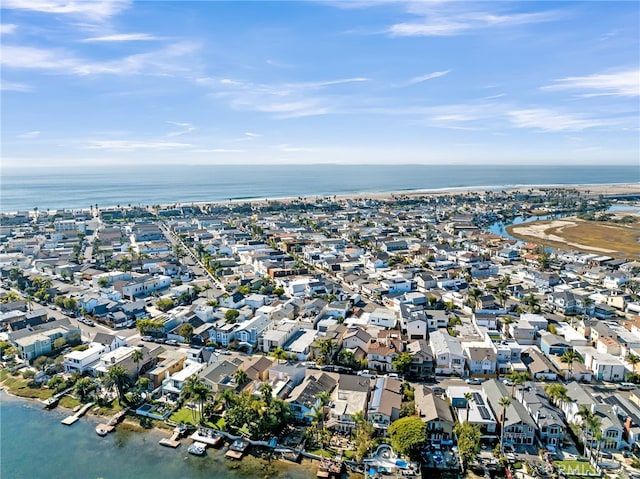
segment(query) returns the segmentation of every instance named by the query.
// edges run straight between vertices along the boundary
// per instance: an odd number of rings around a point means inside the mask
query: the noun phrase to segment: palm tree
[[[143,353],[142,353],[141,349],[134,349],[134,350],[131,355],[131,358],[134,363],[136,363],[136,380],[139,376],[139,363],[144,357]]]
[[[117,365],[110,367],[104,379],[104,383],[107,388],[115,387],[117,391],[120,403],[126,405],[127,402],[125,394],[130,381],[129,377],[126,370],[122,367]]]
[[[569,372],[571,375],[572,371],[572,366],[574,362],[579,360],[580,358],[579,354],[574,351],[576,350],[570,349],[572,350],[568,350],[560,357],[561,361],[567,363],[569,368]]]
[[[559,383],[550,383],[545,386],[544,389],[547,394],[554,404],[558,405],[559,402],[566,401],[570,398],[567,395],[567,388]]]
[[[264,382],[260,387],[259,391],[264,401],[267,405],[268,406],[270,405],[273,398],[273,393],[271,385],[267,382]]]
[[[583,434],[584,454],[586,457],[589,444],[587,437],[589,430],[589,425],[591,420],[594,416],[589,407],[585,405],[581,405],[577,414],[581,419],[581,429]]]
[[[282,347],[277,347],[272,353],[272,355],[277,361],[279,365],[281,360],[286,359],[287,355],[287,353]]]
[[[198,405],[198,411],[200,415],[200,422],[204,418],[202,417],[205,401],[211,398],[211,392],[201,379],[195,375],[191,375],[184,383],[181,395],[184,399],[197,401]],[[192,409],[194,424],[197,424],[197,417],[194,409]]]
[[[523,301],[529,308],[530,312],[535,313],[541,312],[540,311],[540,307],[538,298],[537,298],[532,294],[534,293],[530,293]]]
[[[467,392],[463,394],[466,401],[466,422],[469,422],[470,404],[474,397],[472,393],[471,392]]]
[[[593,446],[594,446],[593,442],[597,439],[598,432],[602,431],[601,430],[601,422],[597,415],[591,414],[587,419],[587,426],[589,433],[589,439],[590,437],[589,445],[592,456],[593,453]]]
[[[241,388],[243,386],[247,383],[249,379],[247,375],[246,371],[241,368],[239,368],[234,374],[234,380],[238,386],[239,387]]]
[[[334,348],[334,344],[331,339],[327,338],[328,339],[323,339],[319,341],[319,345],[321,354],[324,363],[331,364]]]
[[[584,316],[588,319],[590,316],[590,309],[594,302],[590,297],[586,296],[582,298],[582,303],[584,311]]]
[[[631,352],[625,357],[626,361],[632,365],[633,371],[635,374],[636,372],[636,366],[640,361],[640,356],[637,355]]]
[[[507,407],[511,404],[511,399],[507,397],[503,397],[499,400],[499,404],[503,407],[502,413],[501,424],[501,436],[500,441],[501,451],[503,450],[504,444],[504,435],[506,419],[506,411]]]
[[[509,375],[509,379],[511,379],[513,383],[511,393],[512,397],[515,397],[515,388],[521,385],[530,379],[529,372],[518,372],[514,371]]]
[[[468,292],[470,306],[475,310],[478,306],[480,303],[480,299],[482,295],[482,291],[477,288],[475,288]]]
[[[509,315],[508,315],[501,319],[503,333],[505,333],[505,337],[508,338],[509,336],[509,331],[508,326],[516,321]]]

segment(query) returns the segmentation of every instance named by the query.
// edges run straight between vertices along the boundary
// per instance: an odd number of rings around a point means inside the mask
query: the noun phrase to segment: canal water
[[[0,479],[15,479],[61,478],[70,479],[212,479],[261,479],[265,478],[302,479],[315,477],[315,468],[276,460],[271,461],[248,456],[238,462],[223,458],[224,450],[209,449],[205,457],[196,457],[187,453],[187,439],[177,450],[159,446],[158,439],[169,434],[161,434],[154,431],[136,432],[120,429],[104,438],[97,436],[95,430],[98,420],[91,417],[85,417],[72,426],[64,426],[59,422],[68,414],[62,410],[44,411],[38,403],[14,398],[0,391]]]

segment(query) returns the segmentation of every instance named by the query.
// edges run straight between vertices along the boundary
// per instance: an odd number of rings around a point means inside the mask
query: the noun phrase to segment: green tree
[[[225,313],[225,322],[229,324],[234,323],[235,323],[237,319],[240,315],[240,311],[233,309],[228,309]]]
[[[392,360],[392,366],[398,373],[404,374],[408,371],[412,363],[414,358],[412,354],[408,352],[404,352],[396,355]]]
[[[476,457],[480,450],[481,433],[479,425],[471,424],[467,421],[463,423],[457,423],[454,429],[454,431],[458,439],[458,449],[463,468],[466,469],[466,466]]]
[[[506,420],[506,411],[508,407],[509,407],[511,403],[511,399],[507,397],[502,397],[499,401],[500,406],[502,406],[502,413],[500,421],[500,427],[501,431],[500,440],[500,444],[501,450],[504,446],[504,436]]]
[[[234,380],[236,383],[240,388],[244,386],[249,380],[249,378],[245,370],[241,368],[238,368],[234,374]]]
[[[53,360],[52,359],[48,357],[43,355],[44,356],[38,356],[33,362],[33,367],[39,370],[43,371],[49,366],[53,364]]]
[[[362,462],[372,448],[374,444],[373,440],[375,429],[371,423],[365,419],[363,412],[359,411],[355,413],[353,418],[356,425],[353,431],[354,442],[356,445],[355,458],[357,462]]]
[[[394,449],[401,454],[405,454],[412,458],[416,458],[425,442],[426,438],[427,426],[418,416],[411,416],[395,420],[389,427],[389,436],[391,440],[391,444]]]
[[[130,379],[125,369],[120,366],[117,365],[110,367],[104,379],[104,385],[108,388],[115,387],[121,404],[127,405],[128,403],[125,395],[130,383]]]
[[[277,347],[271,354],[276,359],[278,364],[280,364],[280,361],[287,358],[288,355],[286,351],[281,347]]]
[[[559,383],[548,383],[544,388],[545,392],[554,404],[558,405],[561,401],[565,402],[569,400],[567,393],[568,389],[563,385]]]
[[[156,302],[156,307],[160,310],[164,312],[168,311],[169,310],[174,307],[174,301],[170,298],[159,298]]]
[[[567,351],[561,356],[560,360],[568,365],[570,374],[572,373],[572,371],[573,363],[580,360],[580,355],[572,349]]]
[[[189,323],[183,323],[179,329],[179,335],[185,338],[186,342],[190,342],[193,335],[194,330],[193,326]]]
[[[56,338],[53,343],[53,348],[56,352],[57,351],[65,347],[66,343],[66,341],[64,337],[58,337],[60,338]]]
[[[85,400],[91,393],[97,389],[97,384],[92,378],[88,377],[83,377],[78,380],[75,385],[74,389],[81,401],[85,401]]]
[[[145,358],[141,349],[135,348],[132,353],[131,356],[132,361],[136,364],[136,380],[139,376],[139,363]]]
[[[631,364],[633,369],[634,373],[636,372],[636,366],[640,361],[640,356],[637,355],[633,353],[629,353],[625,358],[628,363]]]

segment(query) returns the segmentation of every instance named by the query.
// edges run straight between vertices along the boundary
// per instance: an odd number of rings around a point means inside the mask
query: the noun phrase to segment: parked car
[[[466,385],[467,384],[474,385],[478,385],[482,383],[483,382],[479,379],[475,378],[469,378],[465,380]]]
[[[431,389],[434,393],[435,394],[443,394],[446,392],[444,388],[437,386],[433,386],[435,387],[431,387]]]
[[[362,371],[358,371],[357,374],[359,376],[371,378],[375,378],[377,377],[376,374],[372,373],[368,370],[360,370]]]
[[[165,344],[173,346],[178,346],[178,341],[173,339],[169,339],[165,341]]]
[[[504,385],[509,386],[513,386],[514,384],[514,382],[510,379],[506,378],[502,381]]]
[[[155,339],[151,336],[142,336],[141,339],[143,341],[151,342]]]

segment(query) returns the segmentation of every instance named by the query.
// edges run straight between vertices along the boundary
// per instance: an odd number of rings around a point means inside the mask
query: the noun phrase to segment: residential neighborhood
[[[640,248],[635,256],[547,248],[490,231],[493,223],[540,214],[602,214],[613,200],[583,196],[578,192],[544,189],[527,192],[495,192],[409,197],[294,200],[182,206],[178,205],[20,213],[4,216],[0,230],[0,333],[3,367],[43,388],[88,386],[79,397],[120,401],[144,417],[210,427],[256,440],[283,438],[298,426],[302,438],[291,449],[340,451],[338,455],[360,464],[383,444],[429,468],[458,470],[477,465],[488,447],[487,464],[522,463],[551,454],[561,462],[563,451],[586,456],[595,473],[604,471],[603,452],[634,453],[640,428],[640,395],[633,384],[640,382]],[[417,443],[405,444],[398,431],[408,419],[419,421],[422,433]],[[239,412],[258,403],[273,416],[250,420]]]

